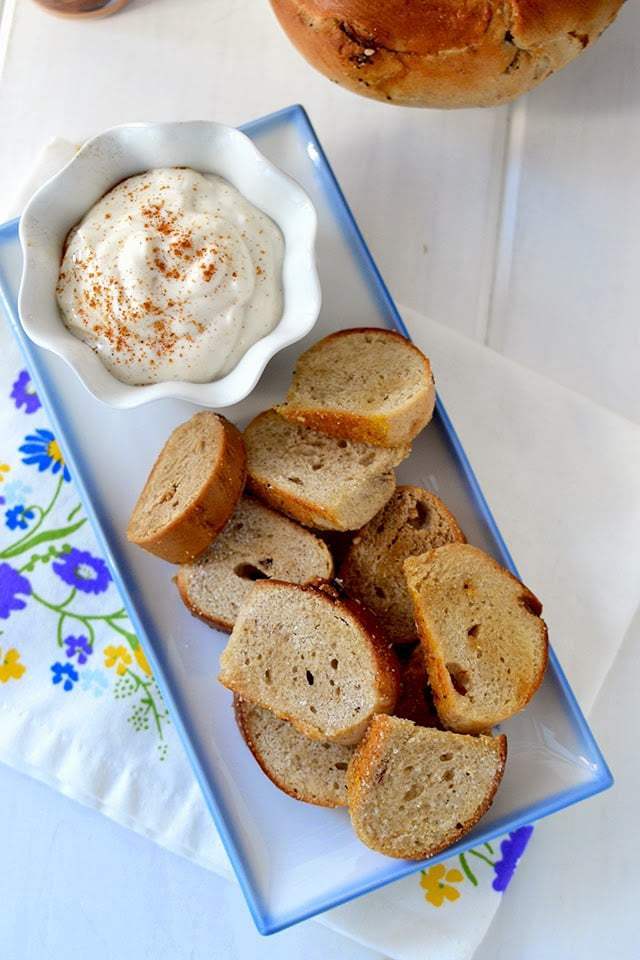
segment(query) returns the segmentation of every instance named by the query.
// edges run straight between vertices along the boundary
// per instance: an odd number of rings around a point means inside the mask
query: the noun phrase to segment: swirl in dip
[[[69,233],[59,274],[56,296],[67,328],[94,349],[108,370],[122,382],[138,385],[177,380],[206,383],[230,372],[250,346],[275,328],[283,312],[282,275],[284,240],[276,224],[223,178],[184,168],[155,169],[121,182],[104,196]]]

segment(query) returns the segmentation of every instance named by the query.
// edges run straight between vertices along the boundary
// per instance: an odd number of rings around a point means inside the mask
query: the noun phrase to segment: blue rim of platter
[[[130,592],[124,582],[110,547],[109,540],[93,509],[91,495],[76,464],[74,448],[63,443],[66,434],[63,410],[58,413],[32,344],[20,325],[15,301],[0,272],[0,300],[29,367],[31,374],[48,416],[63,444],[65,455],[96,537],[108,561],[130,619],[143,644],[157,681],[244,895],[258,931],[264,935],[272,934],[375,890],[387,884],[463,852],[478,843],[478,837],[464,839],[428,861],[389,861],[388,869],[380,870],[372,881],[349,885],[329,897],[324,895],[307,902],[303,908],[273,917],[254,890],[234,833],[229,827],[224,805],[207,779],[187,724],[183,719],[171,682],[157,658],[148,631],[138,615]],[[248,135],[262,133],[281,124],[293,124],[306,144],[307,153],[321,178],[335,217],[347,238],[355,258],[388,323],[409,339],[409,334],[364,240],[306,112],[301,105],[293,105],[241,126]],[[589,753],[589,766],[598,768],[598,774],[588,781],[559,792],[527,808],[523,812],[504,816],[483,833],[481,841],[489,841],[603,791],[613,785],[613,777],[587,723],[555,654],[550,647],[549,668],[562,691],[570,717]],[[446,438],[461,467],[475,504],[495,542],[500,561],[518,578],[518,572],[494,519],[456,432],[439,397],[435,408]],[[15,242],[18,236],[18,218],[0,226],[0,244]]]

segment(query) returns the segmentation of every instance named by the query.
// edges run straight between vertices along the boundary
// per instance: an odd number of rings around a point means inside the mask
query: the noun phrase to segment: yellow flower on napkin
[[[132,658],[126,647],[122,645],[116,646],[111,646],[105,647],[104,654],[104,661],[105,667],[110,668],[115,667],[117,674],[121,676],[126,672],[127,668],[132,662]]]
[[[464,878],[462,873],[458,869],[454,868],[447,870],[445,864],[438,864],[422,872],[420,884],[425,891],[425,899],[436,907],[441,907],[445,900],[454,901],[460,897],[460,890],[449,884],[462,882]]]
[[[1,647],[0,649],[0,683],[6,683],[11,679],[17,680],[21,678],[27,669],[25,665],[20,662],[20,652],[15,648],[9,648],[3,656]]]
[[[46,452],[48,457],[55,463],[59,463],[63,467],[65,462],[57,440],[53,439],[48,443]]]
[[[152,671],[145,654],[140,644],[139,643],[134,652],[135,658],[139,666],[142,670],[147,676],[152,676]]]

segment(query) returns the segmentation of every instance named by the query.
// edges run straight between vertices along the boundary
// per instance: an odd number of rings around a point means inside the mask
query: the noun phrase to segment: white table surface
[[[298,100],[307,108],[375,256],[396,299],[640,422],[640,347],[638,254],[640,213],[640,4],[627,4],[619,20],[587,56],[510,109],[454,112],[414,111],[368,102],[341,90],[309,70],[280,33],[264,0],[134,0],[126,12],[107,21],[81,24],[54,20],[26,0],[4,0],[0,37],[0,220],[11,210],[12,197],[46,139],[58,134],[77,141],[107,126],[129,120],[212,118],[236,124]],[[0,765],[0,955],[7,960],[145,958],[338,957],[350,960],[378,956],[313,923],[263,941],[254,933],[239,893],[229,884]],[[629,715],[640,683],[640,621],[624,649],[598,701],[591,721],[618,780],[615,791],[542,823],[477,958],[481,960],[563,960],[608,956],[628,960],[637,957],[637,877],[629,837],[638,787],[636,731]]]

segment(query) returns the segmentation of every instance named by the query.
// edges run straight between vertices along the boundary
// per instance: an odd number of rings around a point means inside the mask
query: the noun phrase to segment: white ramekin
[[[20,221],[20,237],[24,259],[19,295],[19,315],[26,333],[34,342],[58,355],[72,368],[92,395],[112,406],[128,408],[162,398],[182,399],[208,407],[225,407],[239,402],[251,392],[272,355],[305,336],[313,327],[320,311],[321,297],[314,255],[317,215],[310,200],[302,188],[265,158],[244,133],[222,124],[206,121],[179,123],[139,123],[114,127],[87,142],[64,168],[40,188],[30,200]],[[122,383],[107,370],[94,351],[66,330],[60,315],[55,292],[64,241],[70,228],[117,182],[146,170],[169,166],[188,166],[200,171],[215,173],[230,181],[247,199],[271,217],[280,227],[286,244],[283,269],[284,313],[274,330],[251,347],[230,373],[218,380],[204,384],[178,381],[139,386]]]

